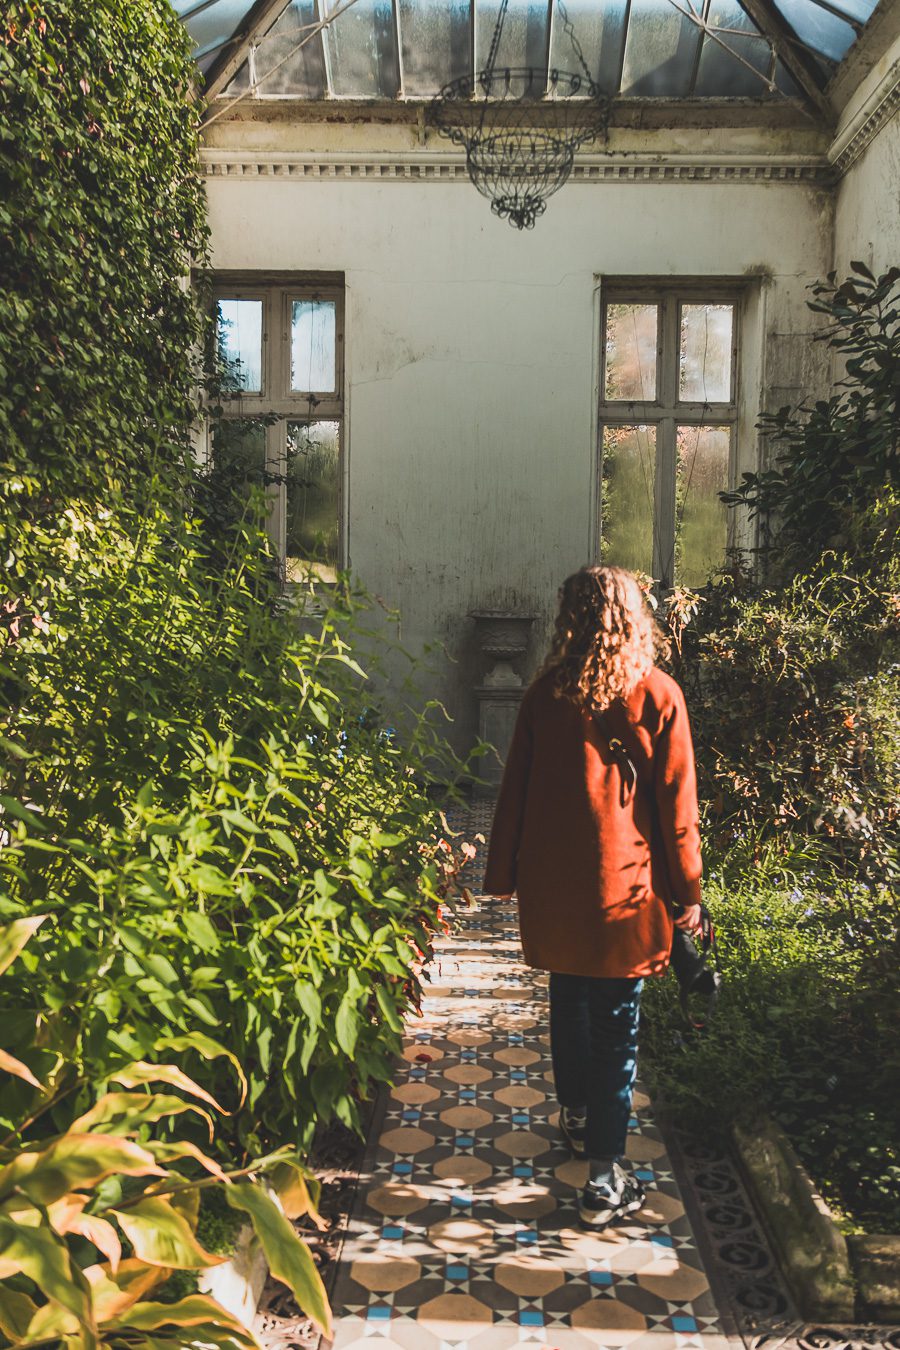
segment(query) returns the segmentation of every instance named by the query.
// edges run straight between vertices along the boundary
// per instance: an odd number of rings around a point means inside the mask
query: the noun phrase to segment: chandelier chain
[[[564,0],[557,0],[558,11],[563,22],[564,29],[570,40],[574,52],[591,87],[593,83],[593,77],[588,66],[579,40],[575,32],[574,27],[568,13]]]
[[[492,38],[485,71],[489,80],[493,74],[501,36],[509,0],[501,0],[499,11]]]

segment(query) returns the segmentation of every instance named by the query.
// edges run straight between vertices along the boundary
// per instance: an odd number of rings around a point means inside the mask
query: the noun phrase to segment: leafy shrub
[[[854,1225],[891,1233],[900,1230],[900,1069],[894,1025],[900,985],[900,936],[893,893],[886,887],[870,888],[824,869],[815,850],[744,843],[708,857],[705,896],[715,919],[726,983],[716,1016],[703,1036],[687,1036],[679,1020],[675,981],[651,982],[646,991],[643,1043],[644,1073],[659,1101],[688,1131],[723,1137],[734,1120],[751,1124],[761,1111],[779,1118],[832,1205]]]
[[[130,1347],[152,1333],[152,1345],[176,1347],[189,1341],[254,1350],[258,1342],[213,1299],[193,1292],[175,1302],[157,1302],[147,1297],[166,1285],[173,1272],[197,1272],[228,1259],[203,1248],[196,1235],[201,1194],[216,1189],[235,1212],[248,1216],[274,1275],[289,1286],[300,1304],[326,1335],[330,1333],[330,1314],[323,1284],[308,1250],[287,1219],[315,1213],[317,1187],[297,1155],[284,1151],[237,1172],[227,1173],[210,1157],[190,1142],[161,1143],[151,1133],[161,1119],[190,1112],[202,1117],[213,1131],[210,1096],[180,1070],[168,1065],[128,1064],[111,1076],[116,1083],[132,1089],[158,1083],[174,1086],[187,1096],[133,1090],[106,1092],[63,1133],[34,1137],[51,1111],[58,1089],[40,1083],[25,1065],[4,1054],[2,1067],[32,1092],[22,1129],[31,1135],[25,1146],[0,1145],[0,1334],[18,1346],[60,1342],[80,1346]],[[45,919],[37,915],[0,929],[0,974],[5,970]],[[258,1181],[268,1172],[278,1203]]]

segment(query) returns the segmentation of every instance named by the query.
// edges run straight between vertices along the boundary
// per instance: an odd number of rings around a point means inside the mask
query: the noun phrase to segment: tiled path
[[[586,1166],[572,1159],[559,1137],[548,1046],[546,977],[529,970],[520,961],[514,907],[482,898],[457,932],[440,942],[422,1020],[413,1024],[384,1117],[376,1125],[334,1293],[335,1350],[500,1350],[525,1344],[543,1350],[593,1350],[598,1346],[653,1350],[725,1350],[725,1338],[663,1142],[644,1095],[637,1093],[627,1150],[648,1190],[647,1206],[627,1223],[602,1235],[581,1230],[574,1203]]]

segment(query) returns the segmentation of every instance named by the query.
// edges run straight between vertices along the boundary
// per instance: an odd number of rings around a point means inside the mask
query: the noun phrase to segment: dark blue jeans
[[[551,1046],[557,1096],[561,1106],[587,1111],[586,1153],[590,1159],[616,1158],[624,1154],[636,1069],[640,1000],[642,979],[615,979],[551,973],[549,982]]]

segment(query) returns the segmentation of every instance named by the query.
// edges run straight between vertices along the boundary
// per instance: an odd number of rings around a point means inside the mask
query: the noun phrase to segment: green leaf
[[[322,1023],[322,1006],[320,994],[311,982],[298,980],[295,986],[295,992],[299,1005],[313,1027],[319,1027]]]
[[[161,1082],[177,1088],[209,1104],[225,1115],[230,1114],[216,1100],[212,1095],[198,1084],[180,1069],[172,1065],[161,1065],[138,1061],[110,1073],[110,1081],[116,1082],[127,1088],[145,1084]]]
[[[186,932],[193,943],[200,951],[212,953],[218,951],[222,945],[219,933],[206,915],[198,912],[187,910],[182,917]]]
[[[335,1022],[335,1031],[339,1047],[351,1059],[355,1049],[358,1036],[360,1021],[354,997],[349,991],[343,997],[339,1006]]]
[[[230,1206],[248,1214],[267,1260],[272,1274],[291,1289],[302,1311],[308,1315],[326,1337],[331,1335],[331,1313],[323,1283],[310,1253],[282,1212],[260,1186],[249,1182],[237,1182],[226,1188],[225,1194]]]
[[[184,1217],[164,1197],[148,1196],[126,1209],[118,1209],[107,1211],[116,1219],[138,1258],[148,1264],[175,1269],[198,1270],[224,1263],[228,1259],[205,1251],[195,1237]]]
[[[226,1058],[232,1066],[239,1081],[241,1092],[240,1104],[243,1104],[247,1089],[247,1080],[240,1062],[235,1054],[217,1041],[201,1032],[192,1031],[183,1035],[165,1038],[157,1042],[155,1048],[160,1051],[172,1050],[176,1051],[194,1050],[207,1060],[213,1060],[220,1057]]]
[[[165,1176],[150,1153],[129,1139],[113,1136],[98,1136],[88,1133],[77,1134],[71,1131],[42,1150],[27,1150],[20,1153],[0,1172],[0,1196],[6,1196],[15,1186],[37,1204],[50,1204],[71,1190],[93,1188],[106,1177],[114,1175],[137,1176]]]
[[[283,830],[270,828],[268,831],[268,836],[292,861],[296,866],[299,860],[296,848],[291,838]]]
[[[0,929],[0,975],[4,972],[25,946],[33,934],[48,916],[44,915],[37,915],[18,919]]]
[[[13,798],[0,793],[0,805],[5,813],[21,821],[37,832],[45,832],[48,827],[46,821],[34,811],[24,806]]]
[[[399,1016],[395,1005],[387,989],[382,984],[376,987],[376,998],[382,1013],[387,1023],[395,1032],[402,1033],[403,1029],[403,1024]]]

